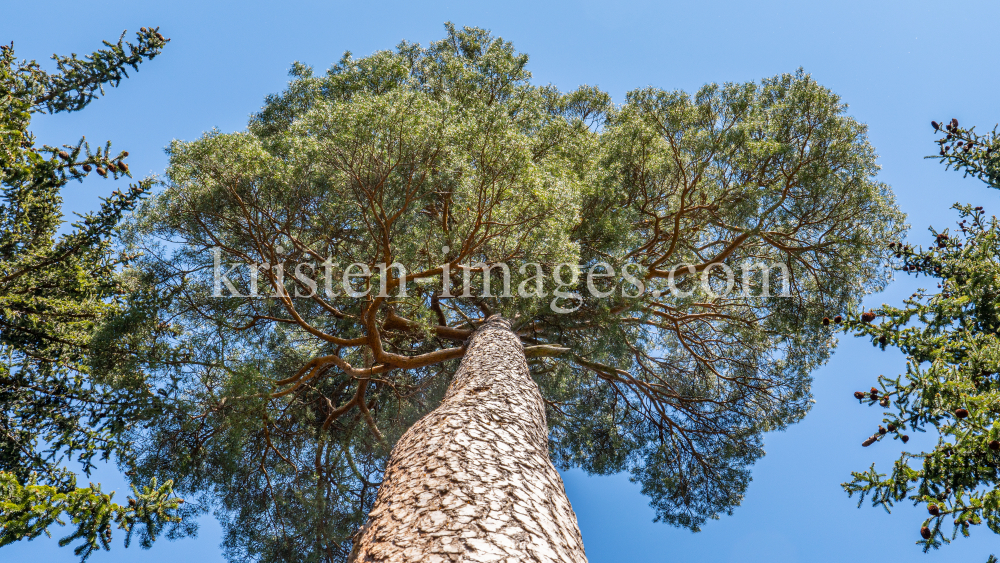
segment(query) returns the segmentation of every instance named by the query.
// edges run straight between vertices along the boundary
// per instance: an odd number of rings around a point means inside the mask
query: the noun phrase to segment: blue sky
[[[135,176],[161,173],[167,161],[162,149],[173,139],[193,139],[208,129],[241,130],[267,94],[283,89],[293,60],[325,69],[349,49],[358,56],[392,47],[402,39],[424,43],[444,36],[443,22],[487,27],[530,55],[534,80],[568,90],[585,83],[600,86],[620,102],[628,90],[648,85],[692,91],[707,82],[756,80],[802,67],[850,104],[849,113],[869,126],[870,139],[880,153],[881,180],[892,185],[911,226],[910,241],[926,244],[928,225],[947,226],[955,221],[949,206],[957,201],[984,205],[991,214],[1000,209],[997,193],[921,157],[935,151],[930,121],[952,119],[987,130],[1000,120],[1000,76],[994,41],[1000,8],[997,2],[846,1],[840,2],[541,2],[464,3],[452,2],[222,2],[177,0],[153,3],[4,0],[0,13],[0,42],[14,42],[18,56],[42,60],[54,53],[87,53],[127,29],[156,25],[173,40],[162,55],[79,114],[37,117],[32,129],[48,144],[74,143],[83,133],[94,144],[110,140],[126,151]],[[696,534],[655,523],[647,501],[625,476],[591,478],[576,470],[563,475],[578,518],[589,558],[592,563],[697,561],[839,562],[984,561],[991,551],[1000,553],[998,537],[982,527],[973,528],[973,535],[925,556],[914,543],[925,511],[904,504],[890,515],[848,498],[838,485],[873,462],[886,469],[899,452],[895,440],[864,449],[860,445],[882,418],[878,411],[857,405],[850,393],[870,387],[880,373],[895,374],[903,369],[903,356],[844,338],[830,363],[815,373],[815,407],[802,424],[766,437],[767,456],[754,467],[754,479],[742,507]],[[205,517],[199,538],[158,542],[151,551],[115,547],[90,559],[94,562],[222,562],[219,525]],[[77,559],[51,539],[0,548],[0,561],[71,563]],[[66,211],[87,211],[120,185],[94,177],[65,189]],[[905,277],[866,303],[899,302],[921,284]],[[124,486],[115,472],[103,468],[94,478],[110,490]],[[918,435],[908,444],[916,451],[933,439]]]

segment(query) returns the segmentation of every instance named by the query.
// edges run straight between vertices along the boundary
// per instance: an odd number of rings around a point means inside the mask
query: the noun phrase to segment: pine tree
[[[853,480],[842,485],[850,495],[859,494],[859,506],[869,494],[873,504],[889,510],[895,503],[907,500],[926,507],[928,516],[918,529],[925,552],[949,542],[961,534],[967,537],[974,527],[984,523],[995,533],[1000,533],[1000,312],[1000,223],[980,206],[954,204],[961,219],[955,229],[930,230],[933,238],[926,248],[894,242],[889,244],[898,260],[897,270],[935,282],[937,288],[920,290],[898,307],[884,305],[876,310],[848,315],[843,329],[871,339],[874,346],[899,348],[907,357],[906,373],[895,377],[879,376],[876,387],[854,393],[862,404],[887,408],[882,426],[861,445],[868,446],[892,438],[905,447],[910,433],[931,431],[937,435],[937,445],[927,452],[902,452],[889,474],[878,473],[874,465],[867,471],[853,473]],[[963,127],[954,119],[945,124],[931,123],[938,133],[939,157],[947,166],[981,180],[993,188],[1000,188],[1000,139],[995,131],[982,135]]]
[[[351,561],[400,561],[417,560],[438,563],[463,555],[469,550],[490,560],[572,562],[586,562],[581,535],[560,478],[549,457],[545,411],[541,392],[530,376],[520,340],[500,316],[493,316],[477,329],[439,407],[409,428],[394,446],[377,499],[353,551]]]
[[[171,484],[151,482],[133,495],[126,506],[117,504],[96,485],[77,487],[77,475],[65,465],[76,460],[88,476],[95,459],[127,454],[121,431],[150,407],[147,400],[137,399],[134,390],[106,385],[98,378],[129,371],[122,347],[112,343],[132,337],[142,341],[140,326],[124,323],[123,284],[118,272],[128,259],[111,252],[112,231],[152,185],[144,180],[104,200],[98,211],[84,216],[65,234],[57,235],[62,221],[60,191],[67,183],[95,173],[110,179],[131,178],[126,152],[112,152],[110,142],[93,150],[84,139],[72,145],[37,147],[29,126],[33,114],[80,111],[101,94],[105,85],[115,86],[144,60],[155,58],[168,41],[155,29],[142,28],[135,45],[119,40],[85,58],[54,56],[58,72],[46,72],[34,61],[17,61],[12,46],[0,46],[0,340],[0,540],[0,546],[49,533],[51,526],[70,520],[76,529],[60,542],[62,546],[80,540],[75,552],[85,560],[94,550],[108,548],[114,526],[126,530],[126,542],[138,528],[144,546],[149,544],[165,524],[175,519],[172,513],[179,501],[171,498]]]
[[[157,282],[160,318],[170,328],[153,343],[171,350],[149,360],[148,372],[173,383],[168,411],[135,436],[140,476],[169,470],[181,492],[214,506],[226,529],[225,554],[237,561],[338,561],[383,542],[384,497],[413,504],[389,509],[418,511],[461,498],[438,489],[411,499],[408,473],[433,467],[430,438],[420,430],[447,416],[476,417],[490,404],[497,424],[526,409],[510,439],[527,444],[553,502],[547,514],[563,514],[558,477],[536,459],[546,440],[553,464],[605,475],[628,470],[650,498],[659,520],[693,529],[738,507],[750,479],[750,466],[763,455],[761,434],[799,421],[810,405],[810,372],[827,359],[832,329],[818,323],[826,311],[856,306],[861,296],[884,285],[890,253],[880,241],[898,238],[903,222],[888,186],[876,181],[875,152],[841,100],[802,71],[744,84],[707,85],[693,95],[647,87],[630,93],[620,106],[594,86],[568,92],[532,83],[526,56],[484,29],[447,26],[448,36],[427,46],[408,43],[358,59],[348,53],[323,76],[296,63],[287,91],[269,97],[246,131],[173,143],[165,190],[143,203],[126,240],[145,255],[133,271]],[[512,368],[483,372],[473,352],[494,314],[510,322],[509,332],[487,331],[508,349],[497,361]],[[469,555],[535,546],[544,533],[512,536],[487,545],[452,536]],[[468,498],[504,502],[536,493],[514,485]],[[449,556],[443,541],[407,552],[414,561]],[[462,460],[443,459],[431,476],[462,487],[466,475],[438,475]],[[767,265],[735,280],[728,293],[724,267]],[[489,449],[471,448],[469,464],[502,462]],[[575,525],[558,516],[568,541],[549,545],[553,554],[572,544]],[[525,393],[506,411],[498,401],[514,383]],[[545,413],[519,364],[521,347]],[[496,383],[462,388],[464,374]],[[447,522],[468,525],[467,514],[441,513]],[[616,276],[587,278],[569,264],[597,274],[614,269]],[[503,291],[503,264],[509,265],[511,297]],[[481,432],[491,425],[483,420],[466,432]],[[440,439],[466,440],[458,429]]]

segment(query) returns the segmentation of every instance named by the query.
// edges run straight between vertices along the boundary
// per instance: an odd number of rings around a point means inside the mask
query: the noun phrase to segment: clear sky
[[[443,37],[445,21],[488,28],[530,55],[534,80],[568,90],[585,83],[600,86],[620,102],[628,90],[648,85],[692,91],[707,82],[748,81],[803,68],[850,103],[849,113],[869,126],[870,138],[880,154],[881,180],[891,184],[911,225],[910,242],[928,243],[927,226],[954,224],[953,202],[971,202],[997,213],[999,194],[921,157],[935,152],[930,121],[952,119],[987,130],[1000,120],[1000,78],[996,41],[1000,4],[994,1],[851,1],[553,2],[509,0],[502,2],[225,2],[178,0],[153,3],[0,0],[0,43],[13,41],[18,56],[43,60],[54,52],[86,54],[126,30],[158,25],[171,42],[162,55],[79,114],[37,117],[32,127],[44,144],[73,143],[84,133],[93,144],[110,140],[126,151],[135,176],[161,173],[167,161],[162,149],[173,138],[191,140],[215,126],[224,131],[241,130],[267,94],[283,89],[291,63],[297,60],[324,70],[348,50],[359,56],[395,46],[401,39],[424,43]],[[830,363],[815,373],[815,407],[802,423],[766,438],[767,456],[753,468],[754,478],[742,507],[696,534],[652,522],[653,512],[628,476],[589,477],[577,470],[563,476],[578,517],[589,559],[592,563],[695,561],[839,562],[984,561],[990,552],[1000,553],[1000,538],[982,526],[973,528],[973,535],[925,556],[914,543],[925,512],[906,503],[889,514],[847,498],[838,484],[874,462],[885,471],[899,454],[897,440],[861,448],[882,417],[879,410],[858,406],[851,392],[870,387],[880,373],[893,375],[904,369],[903,356],[844,338]],[[111,552],[95,554],[91,562],[222,562],[219,526],[208,516],[197,539],[158,541],[152,550],[123,549],[117,540]],[[0,549],[0,561],[74,563],[72,552],[45,538]],[[86,211],[120,185],[94,176],[65,188],[66,211]],[[866,303],[898,303],[922,283],[905,277]],[[94,476],[108,490],[124,486],[115,472],[105,469]],[[934,440],[920,434],[908,443],[915,452]]]

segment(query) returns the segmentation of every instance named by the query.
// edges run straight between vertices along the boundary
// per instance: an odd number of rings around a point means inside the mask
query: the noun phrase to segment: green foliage
[[[650,88],[632,92],[620,107],[594,86],[567,92],[531,83],[525,55],[483,29],[447,27],[447,37],[425,47],[409,43],[359,59],[347,54],[322,77],[296,63],[287,91],[271,96],[243,133],[211,132],[194,141],[173,143],[165,190],[145,202],[128,231],[128,244],[145,254],[134,273],[158,282],[151,300],[163,322],[147,369],[161,380],[170,407],[151,429],[135,432],[142,476],[166,470],[177,476],[177,491],[214,504],[227,530],[226,555],[233,560],[341,561],[374,498],[390,446],[412,423],[438,403],[473,328],[494,312],[513,320],[546,401],[554,461],[600,474],[629,471],[650,497],[659,519],[694,529],[739,505],[749,481],[749,466],[763,454],[761,434],[801,420],[810,406],[810,372],[828,357],[832,329],[818,326],[824,311],[852,306],[885,283],[889,253],[879,242],[897,237],[904,226],[888,186],[876,181],[875,155],[862,125],[845,115],[846,105],[803,72],[746,84],[707,85],[693,95]],[[676,276],[684,297],[651,292],[665,289],[670,267],[684,262],[710,272],[716,289],[723,271],[711,265],[781,264],[789,296],[763,295],[761,272],[737,280],[733,293],[715,296],[691,276]],[[641,297],[623,276],[605,280],[606,298],[589,297],[583,276],[563,289],[583,296],[553,299],[555,269],[563,262],[587,266],[606,261],[620,272],[627,263],[648,289]],[[450,267],[452,296],[462,294],[461,266],[510,263],[514,297],[450,297],[442,291],[443,263]],[[385,282],[392,297],[354,297],[324,288],[339,285],[345,265],[359,262],[371,268],[401,262],[410,274],[378,273],[362,283],[375,288]],[[542,265],[546,297],[517,296],[516,288],[533,274],[517,271],[527,261]],[[260,297],[215,296],[215,259],[243,295],[256,283]],[[311,263],[318,293],[291,273],[298,263]],[[483,296],[483,275],[471,276],[471,295]],[[579,306],[561,315],[552,304]],[[273,265],[289,267],[281,279]]]
[[[59,71],[51,75],[34,62],[16,60],[12,46],[0,46],[0,308],[0,471],[3,479],[0,500],[1,545],[40,534],[66,512],[78,529],[64,541],[84,540],[76,552],[85,558],[100,545],[107,548],[104,531],[111,518],[130,533],[135,522],[147,525],[143,542],[155,536],[172,504],[164,500],[170,486],[139,496],[139,508],[122,509],[95,488],[77,489],[75,475],[64,464],[76,460],[88,474],[94,460],[126,455],[129,443],[121,438],[124,428],[150,413],[150,400],[133,389],[103,385],[98,379],[122,372],[128,352],[122,347],[99,345],[113,331],[113,339],[134,339],[143,328],[135,319],[136,308],[125,309],[122,295],[125,291],[119,271],[130,257],[113,254],[110,243],[116,226],[150,188],[150,181],[142,181],[104,200],[99,210],[81,217],[66,234],[56,234],[62,223],[60,189],[72,180],[81,180],[92,171],[103,177],[131,178],[125,152],[112,153],[110,142],[94,150],[82,139],[74,145],[37,147],[29,128],[32,114],[80,110],[96,98],[105,83],[116,86],[129,68],[156,56],[167,41],[154,29],[142,28],[137,45],[120,41],[83,59],[54,56]]]
[[[49,527],[54,524],[66,525],[61,516],[65,513],[77,527],[75,532],[59,541],[61,547],[80,539],[84,541],[73,552],[84,560],[101,548],[110,549],[112,524],[126,532],[125,545],[129,545],[134,531],[141,522],[140,544],[148,549],[166,523],[180,521],[172,513],[183,501],[172,497],[171,481],[158,486],[155,479],[140,493],[135,487],[126,507],[111,502],[114,493],[104,494],[98,485],[91,484],[90,488],[73,488],[66,493],[53,486],[39,485],[32,481],[22,486],[13,474],[0,471],[0,514],[4,515],[0,529],[0,547],[24,539],[32,539],[44,533],[50,537]]]
[[[862,316],[849,314],[844,329],[872,339],[874,346],[899,348],[908,358],[906,373],[893,378],[880,375],[877,388],[855,394],[863,404],[895,407],[895,411],[887,411],[884,425],[864,445],[890,438],[908,442],[907,432],[935,432],[938,441],[933,450],[915,453],[903,451],[889,475],[876,472],[874,465],[866,472],[853,473],[854,480],[842,485],[850,495],[859,493],[859,506],[869,494],[873,504],[889,510],[894,503],[908,499],[927,508],[930,516],[921,524],[924,550],[938,547],[959,535],[968,536],[972,526],[984,523],[996,534],[1000,531],[1000,337],[1000,223],[978,206],[955,204],[961,218],[956,230],[931,231],[935,238],[927,248],[889,243],[899,261],[896,269],[937,282],[936,290],[920,290],[898,307],[885,305]],[[982,136],[953,122],[933,126],[945,136],[938,140],[942,163],[985,181],[990,187],[1000,188],[996,172],[1000,158],[1000,141],[995,132]]]

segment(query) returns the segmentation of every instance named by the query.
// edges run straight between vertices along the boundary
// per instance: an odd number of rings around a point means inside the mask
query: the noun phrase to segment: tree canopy
[[[170,483],[137,488],[127,506],[117,504],[97,486],[78,487],[70,462],[79,462],[88,476],[95,457],[105,460],[128,453],[122,430],[152,405],[126,388],[103,385],[100,376],[128,370],[120,361],[125,354],[116,339],[140,338],[138,328],[123,321],[127,316],[119,272],[128,260],[112,250],[113,229],[152,186],[144,180],[103,200],[99,211],[85,215],[62,235],[61,189],[72,180],[81,180],[92,172],[115,179],[131,177],[126,152],[112,152],[110,142],[93,150],[84,139],[72,145],[38,147],[29,127],[33,114],[80,111],[101,94],[104,85],[115,86],[142,62],[158,56],[167,41],[156,29],[141,29],[135,45],[119,39],[85,58],[53,56],[58,72],[45,72],[36,61],[17,61],[12,46],[0,46],[0,320],[0,512],[0,546],[48,533],[51,526],[68,518],[77,528],[61,541],[62,545],[81,540],[75,552],[85,558],[95,550],[108,547],[114,525],[125,530],[128,539],[137,528],[146,546],[173,517]]]
[[[934,432],[938,441],[930,451],[901,453],[890,474],[877,473],[874,465],[867,471],[853,473],[853,480],[843,485],[848,494],[859,493],[859,506],[869,494],[873,505],[889,509],[897,502],[908,500],[927,507],[928,516],[919,529],[924,551],[970,534],[970,526],[985,523],[993,532],[1000,533],[1000,340],[997,335],[1000,330],[1000,223],[981,206],[954,204],[961,219],[955,229],[930,229],[933,240],[926,248],[893,241],[897,270],[935,282],[936,288],[920,289],[899,307],[886,304],[869,312],[848,315],[843,329],[871,339],[874,346],[897,348],[908,357],[904,375],[878,377],[876,387],[854,393],[861,403],[891,407],[877,431],[862,444],[868,446],[890,438],[908,442],[908,432]],[[1000,190],[1000,141],[995,130],[982,135],[953,121],[932,125],[939,134],[939,159],[948,166]]]
[[[650,88],[631,91],[621,105],[591,85],[568,92],[532,83],[526,56],[484,29],[447,26],[447,37],[425,47],[407,42],[362,58],[346,55],[322,76],[297,63],[286,91],[268,97],[245,131],[173,142],[163,191],[144,202],[125,236],[130,250],[144,253],[129,272],[132,287],[151,287],[135,303],[160,319],[141,376],[170,403],[162,415],[132,428],[137,475],[171,474],[179,491],[215,509],[225,525],[227,555],[233,560],[341,560],[371,504],[389,449],[406,428],[439,402],[472,330],[495,312],[513,321],[546,402],[553,460],[600,475],[628,470],[650,498],[658,519],[693,529],[736,508],[750,480],[749,467],[763,454],[761,433],[783,428],[804,416],[810,406],[810,372],[828,358],[832,329],[819,321],[831,311],[850,309],[887,281],[888,242],[904,229],[890,189],[876,180],[877,165],[863,125],[846,115],[846,104],[802,71],[744,84],[708,84],[694,94]],[[600,298],[564,263],[623,273],[595,281]],[[501,264],[509,265],[511,286],[530,290],[500,297]],[[723,265],[742,272],[728,292]],[[773,280],[765,275],[774,264],[785,274]]]

